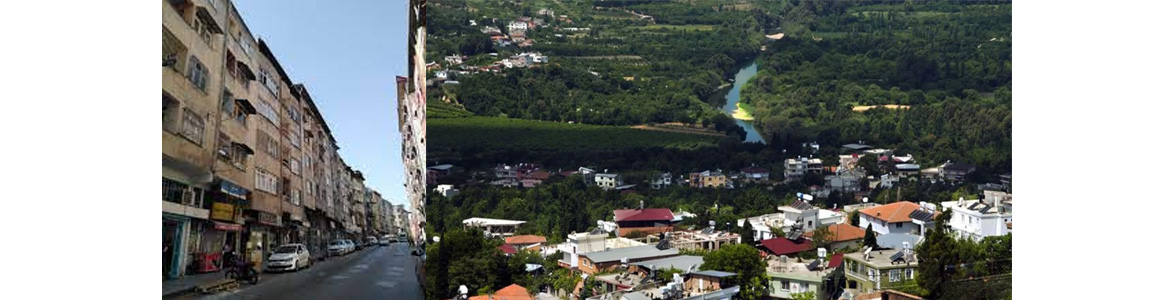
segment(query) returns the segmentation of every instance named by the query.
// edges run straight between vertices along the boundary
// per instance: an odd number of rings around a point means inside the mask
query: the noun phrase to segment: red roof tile
[[[785,238],[774,238],[761,241],[760,243],[774,255],[789,255],[798,253],[804,251],[810,250],[813,248],[813,244],[806,239],[802,239],[798,242],[794,242]]]
[[[501,251],[502,251],[507,254],[513,254],[517,253],[517,252],[516,248],[511,245],[505,244],[502,245],[498,247]]]
[[[843,260],[843,257],[844,253],[836,253],[831,256],[828,266],[828,268],[834,268],[838,267],[842,264]]]
[[[534,299],[529,293],[527,289],[516,284],[512,284],[489,295],[482,295],[470,297],[469,300],[489,300],[487,299],[496,300],[530,300]]]
[[[660,208],[650,208],[646,209],[632,209],[614,210],[615,222],[630,221],[670,221],[674,219],[674,216],[670,209]]]
[[[861,210],[861,213],[890,223],[907,222],[911,221],[910,213],[920,208],[919,205],[911,202],[903,201]]]
[[[505,238],[505,244],[521,244],[523,245],[539,243],[545,243],[547,239],[543,236],[533,235],[519,235]]]
[[[833,224],[827,227],[830,233],[831,242],[838,242],[855,240],[864,238],[865,230],[861,228],[845,223],[840,224]],[[802,235],[807,238],[811,238],[814,232],[806,232]]]

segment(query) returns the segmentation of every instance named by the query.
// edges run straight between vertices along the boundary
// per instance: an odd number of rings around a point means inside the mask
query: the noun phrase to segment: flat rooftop
[[[917,266],[917,259],[910,260],[909,264],[900,262],[896,265],[892,263],[891,257],[901,250],[874,250],[870,252],[870,259],[866,262],[864,252],[857,252],[845,254],[846,259],[850,259],[863,262],[868,265],[881,269],[882,268],[902,266]]]

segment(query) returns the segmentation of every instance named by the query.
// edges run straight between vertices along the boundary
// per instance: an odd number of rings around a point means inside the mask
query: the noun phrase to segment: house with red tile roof
[[[778,256],[782,255],[792,257],[802,252],[815,249],[813,243],[809,240],[802,237],[795,239],[788,239],[784,237],[779,237],[777,238],[767,239],[760,242],[761,246],[767,250],[769,254]]]
[[[487,295],[480,295],[467,298],[470,300],[534,300],[534,298],[527,289],[522,286],[515,284],[513,284]]]
[[[918,204],[906,201],[902,201],[860,210],[861,216],[859,226],[864,229],[868,226],[872,225],[874,233],[881,234],[899,233],[917,235],[924,235],[925,231],[933,227],[933,220],[939,213],[929,208],[924,209]]]
[[[670,209],[662,208],[641,208],[637,209],[628,209],[614,210],[614,219],[618,229],[618,236],[623,237],[632,232],[637,231],[648,233],[647,234],[673,231],[673,225],[674,215]]]
[[[537,251],[546,243],[546,239],[544,236],[532,235],[519,235],[505,238],[505,244],[510,245],[519,250]]]
[[[864,238],[865,230],[859,227],[851,225],[847,223],[843,223],[839,224],[834,224],[827,226],[829,233],[829,239],[831,242],[831,250],[835,250],[848,247],[854,245],[860,244]],[[814,232],[809,231],[804,233],[803,236],[809,239],[813,236]]]

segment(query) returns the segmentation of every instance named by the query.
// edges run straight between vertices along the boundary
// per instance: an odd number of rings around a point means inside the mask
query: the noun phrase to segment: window
[[[292,190],[291,193],[291,198],[290,196],[291,202],[295,205],[301,205],[301,194],[299,190]]]
[[[196,207],[203,207],[203,190],[198,188],[194,188],[180,182],[163,177],[162,187],[163,193],[163,200],[165,201]]]
[[[229,91],[225,90],[222,96],[220,105],[221,109],[224,114],[229,116],[234,115],[235,110],[235,106],[232,100],[232,95]]]
[[[783,290],[788,290],[790,287],[790,282],[787,280],[782,279],[780,283],[780,289]]]
[[[163,113],[162,111],[163,128],[165,131],[175,133],[179,132],[178,127],[180,115],[179,112],[181,111],[179,105],[181,104],[164,92],[162,96]]]
[[[272,194],[277,194],[279,187],[279,181],[276,176],[268,172],[263,169],[257,168],[256,171],[256,180],[255,185],[257,190],[263,191]]]
[[[245,35],[241,34],[240,35],[238,39],[238,43],[247,56],[251,55],[253,50],[250,42],[246,37]]]
[[[206,68],[196,57],[192,55],[189,59],[188,69],[187,76],[189,81],[191,82],[201,90],[206,91],[208,72]]]
[[[200,17],[196,17],[194,20],[194,28],[197,32],[200,38],[211,48],[215,48],[212,43],[211,39],[213,32],[211,25],[206,23],[207,21]]]
[[[899,269],[889,270],[889,282],[896,282],[901,281],[902,273],[903,272]]]
[[[270,73],[264,69],[260,69],[260,80],[269,91],[274,95],[279,96],[279,87],[274,79]]]
[[[277,115],[275,110],[265,101],[261,100],[256,102],[260,105],[256,106],[258,112],[272,123],[275,124],[279,124],[279,119]]]
[[[301,171],[300,165],[300,161],[296,158],[292,158],[291,160],[290,158],[290,170],[291,170],[293,174],[300,175]]]
[[[291,202],[290,183],[289,179],[286,177],[282,177],[280,183],[280,190],[285,200]]]
[[[198,145],[202,145],[202,141],[204,128],[204,119],[192,110],[188,109],[184,109],[183,124],[181,135]]]
[[[230,161],[232,152],[231,147],[231,142],[229,137],[225,133],[219,132],[217,139],[217,156],[221,159],[226,161]]]
[[[274,158],[280,157],[280,147],[277,140],[274,139],[265,133],[263,132],[258,132],[257,137],[257,141],[258,147],[262,153],[265,153],[270,156]]]
[[[905,278],[908,280],[914,279],[913,275],[914,273],[914,269],[912,268],[907,268],[909,269],[905,269]]]
[[[898,222],[900,223],[896,223],[896,228],[902,228],[903,226],[903,222]]]

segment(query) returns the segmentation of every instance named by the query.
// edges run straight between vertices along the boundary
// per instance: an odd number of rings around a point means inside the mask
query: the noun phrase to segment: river
[[[740,91],[744,84],[758,72],[758,66],[754,59],[753,59],[750,65],[745,66],[738,71],[735,76],[735,80],[730,90],[725,94],[722,109],[726,114],[733,115],[737,108],[737,104],[740,99]],[[746,131],[747,135],[744,140],[746,142],[752,142],[765,143],[762,137],[754,126],[751,121],[748,121],[736,119],[736,123]]]

